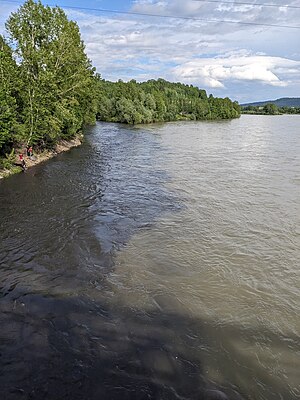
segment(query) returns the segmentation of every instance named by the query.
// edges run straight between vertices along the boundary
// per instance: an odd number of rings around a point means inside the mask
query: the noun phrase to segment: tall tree
[[[9,147],[20,138],[21,129],[17,119],[17,102],[16,100],[18,87],[17,66],[12,56],[12,51],[0,34],[0,153],[7,150],[5,147]]]
[[[27,0],[19,10],[11,15],[6,24],[15,57],[20,66],[20,71],[24,87],[22,91],[24,125],[27,143],[42,143],[54,141],[61,137],[69,137],[75,134],[85,122],[91,122],[95,106],[90,98],[93,84],[93,69],[85,53],[84,45],[80,37],[79,29],[76,23],[68,20],[63,10],[58,7],[43,6],[40,1]]]
[[[278,114],[278,106],[272,103],[270,103],[266,104],[263,108],[264,112],[267,114],[273,115]]]

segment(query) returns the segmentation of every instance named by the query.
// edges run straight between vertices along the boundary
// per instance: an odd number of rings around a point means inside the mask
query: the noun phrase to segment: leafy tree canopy
[[[70,137],[82,128],[83,124],[95,121],[95,107],[91,96],[94,85],[94,70],[85,53],[84,45],[81,39],[79,29],[76,23],[68,20],[63,10],[58,7],[43,6],[40,1],[27,0],[16,12],[12,13],[6,24],[9,40],[10,48],[6,45],[4,53],[5,74],[10,69],[14,78],[12,83],[13,89],[9,92],[13,94],[19,113],[19,118],[22,125],[22,137],[18,136],[10,138],[15,142],[21,139],[27,144],[32,144],[43,146],[54,143],[59,139]],[[14,88],[16,93],[12,93]]]
[[[232,102],[229,98],[222,99],[220,98],[215,98],[211,95],[207,97],[206,91],[190,85],[185,85],[181,83],[172,83],[161,79],[138,83],[132,80],[127,83],[120,81],[114,83],[99,79],[97,83],[98,87],[98,109],[97,116],[98,120],[120,122],[131,124],[165,121],[188,120],[201,120],[224,119],[235,118],[240,116],[240,108],[237,102]]]

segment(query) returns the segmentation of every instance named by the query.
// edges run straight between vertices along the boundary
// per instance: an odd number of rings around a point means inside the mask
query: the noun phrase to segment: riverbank
[[[56,145],[53,150],[45,150],[40,153],[34,153],[33,157],[24,156],[24,158],[27,168],[30,168],[34,166],[50,159],[61,153],[68,151],[72,148],[80,146],[82,144],[83,136],[82,134],[78,134],[75,138],[69,141],[63,140],[59,141]],[[0,179],[5,178],[17,173],[22,172],[22,167],[15,166],[10,169],[6,169],[0,170]],[[19,152],[16,150],[16,163],[18,163],[18,158],[17,156]]]

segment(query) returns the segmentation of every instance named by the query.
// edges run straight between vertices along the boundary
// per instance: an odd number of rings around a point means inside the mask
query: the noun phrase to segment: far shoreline
[[[295,116],[300,115],[299,113],[285,113],[269,114],[265,113],[245,112],[241,111],[241,116],[244,115],[248,115],[265,116]]]

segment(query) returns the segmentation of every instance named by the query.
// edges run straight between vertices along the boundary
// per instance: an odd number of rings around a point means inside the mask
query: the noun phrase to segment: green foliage
[[[76,23],[68,20],[63,10],[58,7],[43,6],[40,1],[27,0],[16,12],[12,13],[6,24],[11,47],[7,46],[2,38],[0,38],[0,72],[12,77],[6,86],[0,85],[0,105],[1,109],[0,130],[0,146],[9,143],[22,142],[26,144],[33,144],[42,147],[51,146],[61,138],[70,138],[82,129],[83,125],[95,122],[96,106],[94,98],[94,70],[85,53],[84,45],[80,37],[79,29]]]
[[[240,116],[240,109],[239,104],[228,99],[215,98],[211,95],[208,99],[206,92],[190,85],[168,82],[162,79],[152,80],[142,83],[138,83],[133,80],[127,83],[120,81],[115,83],[103,80],[98,77],[97,82],[97,116],[98,120],[120,122],[134,124],[165,121],[223,119],[235,118]]]
[[[278,108],[275,104],[269,103],[265,105],[264,108],[263,107],[265,113],[268,114],[273,115],[278,114]]]
[[[241,112],[244,114],[251,114],[266,115],[270,115],[291,114],[300,114],[300,107],[292,107],[284,106],[280,107],[273,103],[268,103],[263,106],[261,105],[251,105],[243,106]]]
[[[1,168],[3,168],[9,170],[12,168],[15,160],[15,153],[14,148],[13,148],[10,153],[6,153],[5,156],[5,158],[1,158],[0,160],[0,164]]]
[[[18,106],[17,102],[19,93],[19,82],[17,74],[18,68],[12,56],[12,51],[1,35],[0,36],[0,155],[3,155],[5,150],[21,139],[21,126],[18,120]]]

